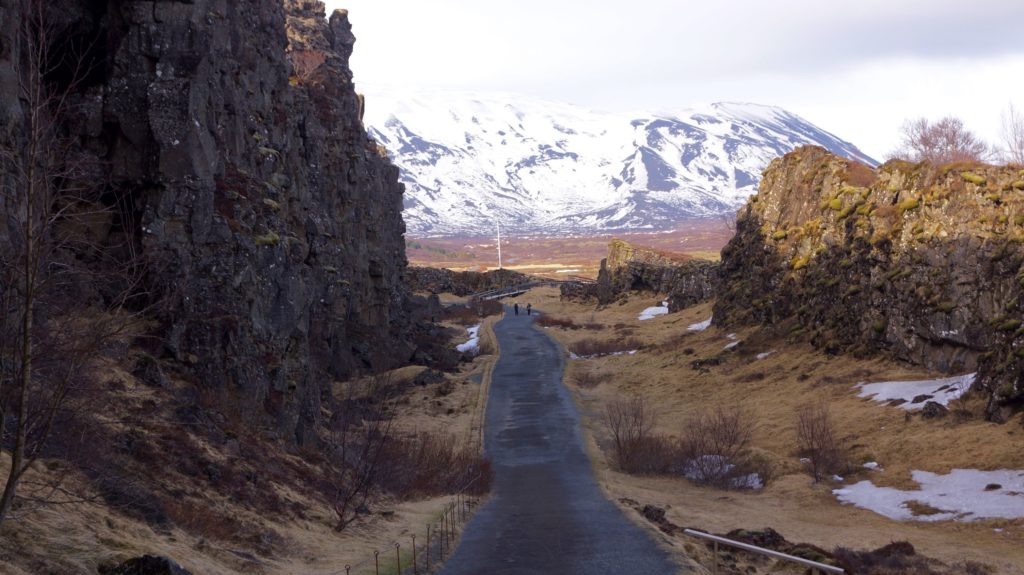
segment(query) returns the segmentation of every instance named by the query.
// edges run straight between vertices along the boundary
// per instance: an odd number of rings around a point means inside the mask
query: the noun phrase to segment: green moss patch
[[[962,172],[961,177],[965,180],[976,185],[983,185],[987,182],[986,178],[977,174],[967,171],[969,172]]]

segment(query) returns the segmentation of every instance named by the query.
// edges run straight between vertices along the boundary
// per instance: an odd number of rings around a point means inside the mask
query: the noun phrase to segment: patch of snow
[[[726,338],[730,340],[736,340],[737,338],[737,334],[735,333],[731,333],[726,335]]]
[[[844,480],[845,479],[841,476],[837,475],[833,475],[832,478],[834,481],[839,482],[843,482]]]
[[[713,319],[713,316],[704,321],[698,323],[692,324],[687,327],[688,331],[704,331],[710,327]]]
[[[756,359],[759,360],[763,360],[775,353],[776,353],[776,350],[770,350],[772,351],[764,352],[760,353],[756,355]]]
[[[582,270],[578,269],[560,269],[555,271],[556,274],[579,273]]]
[[[918,409],[923,407],[925,402],[934,401],[945,406],[951,401],[958,398],[969,390],[974,381],[976,374],[971,373],[965,375],[941,379],[914,381],[897,381],[873,383],[858,383],[854,389],[860,389],[858,396],[872,399],[879,402],[887,402],[897,400],[903,400],[899,407],[906,410]],[[931,396],[914,404],[914,399],[922,396]]]
[[[880,470],[881,468],[880,464],[876,462],[872,461],[871,462],[867,462],[863,464],[863,467],[870,470]]]
[[[472,355],[479,353],[479,332],[481,325],[478,324],[468,329],[470,339],[466,342],[457,346],[457,351],[464,353],[469,353]]]
[[[664,315],[669,313],[668,307],[663,305],[664,306],[652,307],[647,308],[639,315],[638,320],[643,321],[652,319],[657,316]]]
[[[912,478],[921,488],[917,490],[901,490],[893,488],[875,486],[871,481],[867,480],[832,491],[840,501],[870,510],[895,520],[940,521],[946,520],[969,521],[990,518],[1000,518],[1011,519],[1024,517],[1024,471],[1018,470],[983,471],[970,469],[954,469],[949,474],[941,475],[924,471],[913,471]],[[925,515],[914,515],[908,504],[913,501],[938,509],[937,513]]]
[[[723,347],[724,350],[728,350],[736,347],[741,342],[737,341],[733,341]]]
[[[810,463],[811,461],[811,459],[809,458],[804,457],[800,458],[800,460],[801,463]]]
[[[627,351],[622,351],[610,353],[581,356],[571,352],[569,354],[570,359],[575,360],[580,360],[593,359],[603,357],[611,357],[637,354],[639,350],[631,350]]]

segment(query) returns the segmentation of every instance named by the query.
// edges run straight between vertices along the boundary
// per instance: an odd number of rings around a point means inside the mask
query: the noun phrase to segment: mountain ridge
[[[878,164],[854,145],[782,108],[749,103],[723,102],[671,111],[627,113],[598,112],[574,105],[515,95],[436,91],[415,94],[371,91],[364,121],[371,136],[383,144],[398,166],[407,189],[403,213],[410,236],[491,235],[498,220],[512,233],[558,234],[671,229],[679,220],[713,216],[737,209],[756,190],[762,171],[771,160],[802,145],[813,144],[873,166]]]

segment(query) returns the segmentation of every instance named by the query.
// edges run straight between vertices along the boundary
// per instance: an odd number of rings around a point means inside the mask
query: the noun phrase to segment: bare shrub
[[[701,413],[690,418],[684,426],[682,441],[682,453],[685,460],[685,474],[696,481],[720,487],[737,487],[736,480],[746,473],[748,448],[754,432],[753,420],[747,412],[737,407],[727,408],[720,407],[711,412]]]
[[[838,564],[849,573],[869,575],[886,575],[890,574],[913,575],[990,575],[994,570],[986,565],[970,561],[951,566],[947,566],[937,561],[918,554],[911,543],[904,541],[895,541],[872,551],[859,551],[841,547],[836,548],[833,554]]]
[[[305,84],[313,80],[315,72],[326,62],[326,56],[324,52],[319,50],[296,50],[289,52],[288,57],[291,63],[295,79],[300,83]]]
[[[1017,111],[1011,102],[1008,108],[1002,115],[1002,123],[1001,132],[1002,142],[1004,147],[1002,153],[1003,161],[1019,165],[1024,165],[1024,115]]]
[[[578,370],[573,376],[576,385],[584,389],[591,389],[596,387],[603,382],[604,378],[596,373],[590,371]]]
[[[580,357],[594,357],[639,350],[644,346],[637,338],[625,338],[617,340],[609,340],[597,338],[586,338],[570,344],[569,347],[570,351]]]
[[[328,465],[333,494],[331,500],[333,510],[336,515],[336,529],[341,532],[358,516],[359,510],[365,506],[381,479],[385,448],[389,440],[393,421],[391,385],[381,379],[376,379],[363,390],[351,382],[345,385],[343,396],[336,404],[328,427],[327,446],[330,454]]]
[[[534,322],[543,327],[557,327],[559,328],[575,330],[581,328],[572,319],[549,315],[542,315]]]
[[[400,498],[428,497],[467,491],[478,494],[488,492],[493,476],[490,461],[482,457],[473,445],[460,446],[452,437],[439,434],[421,433],[412,437],[392,440],[385,449],[381,477],[381,488]]]
[[[654,434],[653,430],[657,417],[644,398],[638,396],[628,399],[619,399],[606,406],[606,421],[612,436],[614,464],[622,471],[633,474],[652,474],[668,472],[676,459],[676,443],[669,438]]]
[[[926,161],[938,164],[956,162],[977,162],[986,160],[990,154],[990,147],[972,132],[966,128],[961,119],[949,116],[933,123],[924,117],[906,121],[901,128],[901,147],[891,155],[895,157],[917,162]]]
[[[815,482],[819,482],[824,476],[834,474],[843,470],[847,464],[847,458],[844,450],[837,439],[834,427],[828,407],[823,404],[809,404],[800,408],[797,413],[797,440],[800,454],[809,459],[811,472]]]

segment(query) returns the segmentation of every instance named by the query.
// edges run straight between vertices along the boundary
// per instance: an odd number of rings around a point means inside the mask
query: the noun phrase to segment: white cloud
[[[987,139],[997,137],[999,112],[1014,97],[1024,93],[1024,45],[1019,42],[1019,23],[1024,21],[1024,3],[1001,0],[862,0],[858,2],[826,3],[803,0],[735,0],[707,1],[638,0],[628,3],[599,0],[522,0],[513,4],[460,0],[347,0],[331,0],[328,7],[348,7],[358,41],[352,63],[357,82],[382,85],[517,92],[611,110],[670,109],[708,101],[737,100],[782,105],[880,157],[895,145],[897,128],[907,116],[956,114]]]

